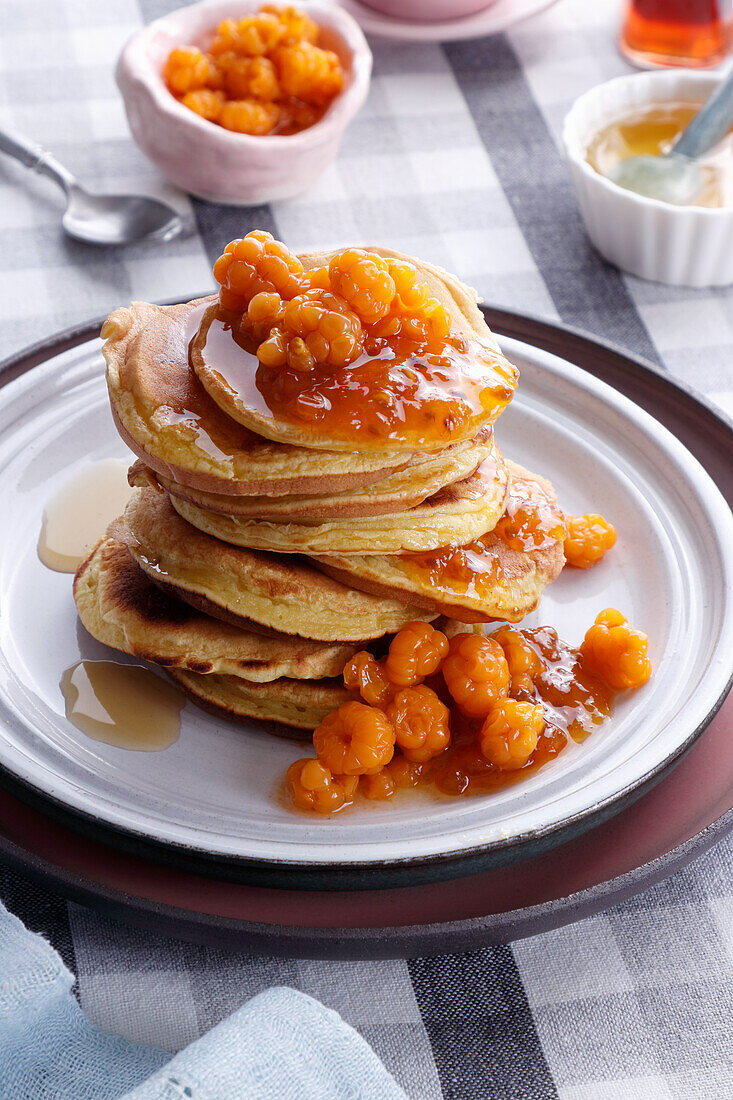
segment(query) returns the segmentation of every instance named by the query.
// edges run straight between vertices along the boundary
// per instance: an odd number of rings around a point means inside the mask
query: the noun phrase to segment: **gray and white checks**
[[[339,160],[305,196],[254,210],[212,207],[176,194],[133,147],[111,74],[124,39],[142,23],[175,6],[175,0],[0,0],[0,121],[44,144],[93,188],[143,190],[166,198],[194,216],[195,234],[165,246],[103,251],[65,240],[59,226],[60,198],[50,185],[6,161],[0,162],[0,357],[133,298],[184,298],[211,286],[210,264],[222,244],[254,227],[269,228],[296,250],[350,243],[383,243],[439,262],[475,285],[489,303],[573,323],[652,359],[733,413],[733,292],[672,289],[625,277],[599,259],[585,238],[558,145],[560,121],[573,99],[591,85],[628,70],[614,46],[618,0],[565,0],[502,37],[440,46],[374,42],[375,74],[368,102],[346,134]],[[335,1008],[368,1039],[413,1100],[639,1100],[714,1100],[733,1095],[733,875],[733,845],[728,841],[646,894],[587,921],[530,940],[458,956],[365,964],[266,959],[167,940],[119,925],[44,892],[8,870],[0,870],[0,898],[31,927],[48,935],[78,976],[78,995],[85,1010],[100,1026],[174,1050],[187,1043],[254,993],[275,983],[297,986]]]

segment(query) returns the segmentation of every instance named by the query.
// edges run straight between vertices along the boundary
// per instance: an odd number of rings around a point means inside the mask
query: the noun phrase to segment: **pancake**
[[[341,419],[328,433],[321,424],[316,432],[312,423],[278,417],[269,409],[255,383],[255,373],[259,364],[257,358],[237,345],[224,318],[220,317],[216,302],[207,308],[190,348],[191,364],[207,393],[228,416],[259,435],[285,444],[335,451],[350,451],[355,444]],[[370,246],[368,250],[381,256],[409,262],[417,268],[419,282],[426,282],[431,295],[443,305],[452,317],[452,333],[480,342],[485,353],[482,374],[486,388],[493,392],[507,391],[505,396],[491,405],[483,404],[483,414],[476,424],[464,427],[452,426],[453,441],[476,434],[476,429],[493,423],[510,399],[517,377],[515,369],[502,354],[478,306],[476,293],[451,274],[438,267],[386,248]],[[387,437],[365,432],[358,444],[360,452],[377,454],[385,448]],[[335,251],[326,251],[299,256],[305,270],[327,265]],[[429,428],[418,446],[423,452],[439,450],[445,446],[445,437],[433,438]],[[389,439],[389,446],[398,451],[415,450],[415,443],[396,435]],[[343,371],[352,377],[358,368],[353,364]]]
[[[206,298],[167,308],[138,301],[109,315],[102,328],[109,395],[116,426],[127,446],[158,473],[183,485],[207,492],[233,494],[327,493],[366,486],[413,462],[420,465],[424,457],[393,453],[386,449],[381,453],[331,452],[284,446],[262,439],[228,417],[207,394],[188,363],[188,345],[211,298]]]
[[[549,531],[539,549],[516,549],[492,531],[467,547],[449,547],[416,557],[377,555],[326,556],[315,559],[327,575],[378,596],[407,599],[423,608],[468,623],[496,620],[518,622],[536,608],[546,586],[557,578],[564,565],[562,529],[563,519],[553,488],[547,480],[507,460],[511,481],[507,508],[513,512],[527,502],[542,510],[543,527]]]
[[[255,721],[266,723],[270,731],[281,736],[305,740],[296,731],[313,731],[326,715],[351,698],[340,679],[326,679],[318,681],[308,681],[283,678],[264,684],[254,684],[237,677],[221,675],[202,675],[182,669],[171,669],[169,675],[194,703],[217,716],[240,721]]]
[[[346,662],[358,648],[355,644],[330,644],[283,636],[264,637],[210,617],[166,593],[146,576],[132,558],[125,543],[115,537],[115,524],[78,569],[74,582],[74,596],[81,621],[92,636],[105,645],[171,669],[178,668],[202,674],[221,674],[241,677],[249,681],[264,682],[279,678],[310,679],[339,676]]]
[[[372,596],[328,578],[308,560],[256,552],[230,546],[206,535],[184,521],[172,507],[168,495],[151,488],[135,490],[125,512],[126,527],[119,534],[142,570],[156,583],[175,596],[217,618],[256,632],[276,632],[328,642],[367,641],[395,631],[412,619],[429,620],[436,617],[407,602]]]
[[[493,527],[503,512],[507,486],[506,469],[497,448],[495,457],[485,461],[473,475],[456,484],[447,486],[413,509],[395,514],[363,517],[358,523],[348,520],[277,523],[223,515],[200,508],[176,496],[171,497],[172,506],[189,523],[217,539],[239,546],[282,553],[314,555],[343,554],[389,554],[424,551],[454,543],[462,544],[478,538]]]
[[[141,485],[154,481],[174,496],[208,511],[245,518],[298,521],[305,517],[314,520],[354,518],[400,512],[415,507],[447,485],[465,479],[494,451],[491,428],[476,439],[450,447],[436,455],[426,456],[424,463],[411,465],[370,486],[323,495],[296,495],[284,497],[262,496],[237,496],[209,493],[182,485],[138,462],[130,469],[130,484]]]

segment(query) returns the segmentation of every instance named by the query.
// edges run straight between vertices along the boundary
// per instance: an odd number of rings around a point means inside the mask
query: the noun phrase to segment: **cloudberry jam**
[[[328,266],[304,274],[298,258],[268,234],[258,231],[229,244],[213,269],[220,286],[220,309],[207,319],[196,344],[204,366],[224,379],[234,398],[262,415],[314,431],[345,444],[385,440],[395,449],[429,449],[470,438],[496,419],[512,398],[518,372],[499,352],[475,339],[452,332],[450,314],[418,280],[415,265],[348,248],[332,257]],[[257,297],[266,292],[266,303]]]
[[[394,560],[408,576],[419,579],[434,589],[448,593],[458,591],[479,598],[490,592],[503,577],[502,565],[496,554],[490,552],[500,541],[519,552],[545,549],[564,539],[563,515],[547,490],[539,483],[531,479],[515,477],[511,482],[504,513],[493,531],[468,544],[449,546],[430,551],[396,556]]]
[[[563,518],[549,492],[537,480],[517,478],[510,488],[504,513],[494,529],[494,534],[513,550],[522,551],[532,551],[545,549],[563,540],[565,531]]]
[[[301,760],[291,767],[288,778],[296,805],[327,813],[358,796],[353,785],[358,771],[358,793],[371,800],[390,800],[399,789],[426,787],[451,797],[496,791],[523,780],[560,754],[571,740],[582,741],[610,714],[616,692],[644,684],[651,674],[646,636],[631,627],[620,612],[609,608],[599,614],[579,649],[566,644],[550,626],[521,630],[504,625],[488,636],[461,634],[452,637],[449,652],[427,684],[372,696],[379,705],[350,702],[328,717],[313,737],[319,757],[300,781]],[[357,655],[344,672],[347,684],[353,691],[375,682],[364,675],[365,655]],[[379,665],[379,681],[384,688],[384,674]]]
[[[226,19],[217,27],[207,53],[197,46],[181,46],[171,51],[163,69],[163,77],[171,93],[196,114],[229,130],[250,135],[293,134],[316,124],[343,87],[344,73],[338,54],[319,45],[320,29],[307,15],[295,8],[280,9],[273,5],[266,5],[258,12],[238,20]]]

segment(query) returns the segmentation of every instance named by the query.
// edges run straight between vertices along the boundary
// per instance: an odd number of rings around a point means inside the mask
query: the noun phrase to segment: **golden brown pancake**
[[[306,559],[251,551],[226,544],[199,531],[182,519],[172,507],[168,495],[151,488],[135,490],[124,515],[128,530],[120,532],[137,564],[155,583],[208,614],[253,631],[273,631],[323,641],[351,642],[376,638],[396,630],[412,619],[430,620],[434,615],[406,602],[372,596],[330,579]]]
[[[340,679],[326,679],[318,681],[293,680],[285,678],[262,684],[254,684],[238,677],[218,675],[202,675],[181,669],[173,669],[168,673],[174,681],[197,705],[218,716],[240,721],[265,722],[272,733],[291,738],[303,739],[295,730],[310,731],[316,728],[326,715],[352,697],[345,689]]]
[[[170,595],[152,582],[133,560],[125,543],[115,537],[116,524],[109,531],[78,569],[74,582],[74,595],[81,621],[95,639],[115,649],[156,663],[169,669],[180,668],[201,674],[220,674],[238,676],[250,681],[265,682],[279,678],[310,679],[339,676],[346,662],[358,648],[355,644],[317,642],[283,635],[265,636],[247,631],[209,616]]]
[[[274,417],[257,390],[253,376],[259,361],[238,348],[229,331],[221,330],[217,304],[213,303],[206,311],[190,349],[191,363],[203,386],[214,401],[228,416],[259,435],[285,444],[335,451],[349,451],[354,445],[353,440],[320,430],[314,432],[312,426]],[[379,255],[407,261],[417,268],[419,281],[427,283],[431,295],[440,301],[451,315],[453,332],[481,342],[496,361],[485,369],[488,377],[496,378],[490,387],[513,387],[516,383],[515,370],[503,356],[477,304],[476,292],[439,267],[386,248],[370,246],[369,251]],[[299,256],[305,270],[327,265],[335,251],[308,254]],[[386,440],[366,435],[359,443],[360,451],[376,454],[384,448]],[[445,439],[427,439],[422,444],[423,451],[441,450],[445,445]],[[404,439],[395,438],[389,442],[396,451],[409,451],[412,445]],[[500,403],[493,411],[487,410],[481,426],[491,424],[504,406]],[[231,350],[233,357],[231,362],[224,362]],[[217,353],[222,361],[216,362]],[[454,438],[459,439],[456,428]]]
[[[138,301],[109,315],[102,329],[110,401],[117,429],[127,445],[157,473],[181,485],[211,493],[270,495],[328,493],[367,486],[410,464],[420,466],[425,456],[384,451],[379,453],[331,452],[281,445],[259,437],[228,417],[209,397],[188,363],[188,344],[196,330],[200,316],[213,298],[206,298],[167,308]]]
[[[503,512],[508,480],[503,461],[497,449],[493,458],[486,460],[475,474],[456,484],[447,486],[415,508],[394,514],[362,517],[358,522],[337,519],[320,522],[279,522],[255,520],[223,515],[200,508],[176,496],[170,498],[174,508],[186,521],[215,538],[234,545],[275,552],[314,555],[345,554],[388,554],[429,550],[451,542],[463,544],[479,537],[494,526]]]
[[[445,548],[418,557],[377,555],[322,556],[315,559],[328,575],[375,595],[407,599],[421,607],[467,623],[492,620],[519,621],[536,608],[546,586],[557,578],[564,565],[563,536],[548,538],[548,545],[538,549],[513,549],[492,531],[463,550],[468,556],[457,573],[446,564],[448,559],[455,561],[454,548]],[[524,500],[530,492],[542,505],[549,523],[562,530],[563,518],[553,488],[547,480],[507,460],[511,479],[510,500]]]
[[[211,493],[181,485],[138,461],[130,470],[130,484],[141,485],[155,482],[173,495],[202,509],[224,515],[280,521],[291,519],[297,522],[305,518],[312,520],[345,519],[401,512],[417,506],[444,487],[470,476],[484,460],[491,456],[494,450],[492,429],[488,428],[480,438],[450,447],[436,455],[427,456],[424,463],[411,465],[367,487],[328,494],[280,496],[237,496]]]

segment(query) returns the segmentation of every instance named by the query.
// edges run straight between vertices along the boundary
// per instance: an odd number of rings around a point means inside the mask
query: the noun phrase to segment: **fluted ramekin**
[[[240,18],[261,8],[261,0],[206,0],[175,11],[147,25],[127,42],[119,59],[116,75],[134,140],[151,161],[174,183],[192,194],[213,202],[248,206],[289,197],[305,189],[334,160],[344,130],[364,102],[368,91],[372,62],[371,51],[359,26],[347,12],[326,0],[312,0],[307,11],[321,28],[324,45],[338,53],[345,71],[345,85],[318,123],[294,135],[254,136],[232,132],[206,120],[178,102],[165,85],[161,72],[173,47],[210,41],[216,26],[226,18]]]
[[[622,76],[594,88],[577,99],[564,121],[563,142],[585,227],[593,244],[604,257],[628,272],[653,281],[697,287],[733,284],[733,207],[709,208],[672,205],[625,190],[600,174],[585,160],[588,147],[593,138],[610,122],[622,119],[638,109],[669,101],[682,101],[704,104],[721,78],[716,74],[671,70]]]

